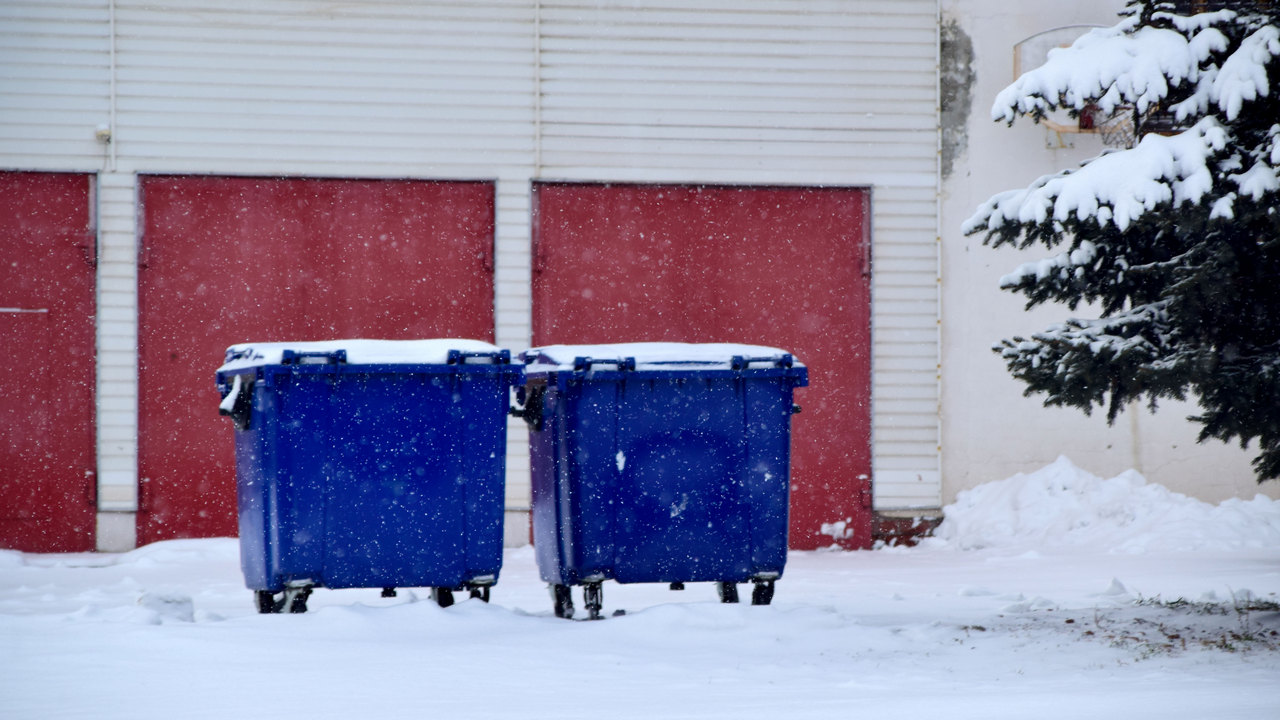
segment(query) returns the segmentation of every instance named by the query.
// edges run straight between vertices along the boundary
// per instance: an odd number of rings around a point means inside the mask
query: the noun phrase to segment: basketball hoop
[[[1134,107],[1126,105],[1118,106],[1109,114],[1103,113],[1096,105],[1090,104],[1081,111],[1079,117],[1079,127],[1081,131],[1091,131],[1097,133],[1104,145],[1111,147],[1130,148],[1134,146],[1136,139],[1136,129],[1134,119]]]
[[[1096,105],[1088,104],[1072,117],[1069,108],[1060,108],[1039,118],[1035,121],[1057,135],[1059,143],[1063,143],[1063,136],[1097,134],[1105,144],[1115,146],[1131,146],[1133,133],[1132,109],[1117,108],[1111,115],[1103,115]],[[1075,25],[1056,28],[1033,35],[1014,45],[1014,61],[1013,66],[1015,79],[1045,62],[1051,49],[1068,47],[1083,34],[1098,26],[1090,25]],[[1125,124],[1128,120],[1128,140],[1125,134]]]

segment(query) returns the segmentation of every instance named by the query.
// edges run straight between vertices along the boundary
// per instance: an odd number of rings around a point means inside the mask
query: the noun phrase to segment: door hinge
[[[76,247],[80,252],[85,263],[92,268],[96,268],[98,264],[98,246],[96,233],[90,232],[85,232],[82,238],[82,242],[76,243]]]

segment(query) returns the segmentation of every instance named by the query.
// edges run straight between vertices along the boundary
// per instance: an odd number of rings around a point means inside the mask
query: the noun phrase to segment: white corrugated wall
[[[104,129],[110,121],[110,26],[108,0],[71,0],[51,2],[0,0],[0,166],[9,169],[92,171],[104,169],[103,145],[95,140],[95,130],[100,124]]]
[[[527,344],[530,330],[530,179],[861,185],[873,187],[874,301],[874,479],[878,509],[936,507],[939,501],[937,289],[937,0],[775,0],[534,2],[527,0],[321,2],[317,0],[169,0],[162,4],[134,0],[0,1],[0,168],[99,172],[99,439],[101,546],[129,546],[136,498],[136,174],[142,172],[497,180],[496,341],[517,349]],[[529,473],[522,426],[513,426],[509,463],[510,540],[524,538]],[[95,136],[110,130],[110,144]]]

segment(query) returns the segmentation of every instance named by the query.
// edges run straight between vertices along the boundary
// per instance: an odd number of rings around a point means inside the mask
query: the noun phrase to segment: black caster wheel
[[[601,583],[597,582],[594,582],[584,585],[584,605],[588,611],[588,619],[593,620],[598,620],[602,618],[601,612],[602,608],[602,590]]]
[[[755,580],[755,585],[752,595],[752,605],[769,605],[774,595],[775,585],[775,580]]]
[[[255,592],[255,596],[258,612],[262,614],[278,614],[282,613],[299,614],[307,612],[307,601],[313,589],[311,586],[290,587],[279,593],[260,590]]]
[[[735,604],[739,602],[739,595],[736,583],[728,582],[716,582],[717,590],[721,603],[731,604]]]
[[[490,600],[490,586],[484,586],[480,587],[473,587],[469,588],[469,598],[479,599],[483,602],[488,603]]]
[[[553,599],[555,616],[559,618],[570,619],[574,616],[574,608],[570,586],[555,584],[550,587]]]
[[[439,607],[444,608],[451,607],[454,603],[454,598],[452,588],[433,587],[431,590],[431,598]]]
[[[311,586],[303,586],[299,587],[286,589],[284,593],[283,612],[294,614],[299,614],[307,612],[307,601],[313,589]]]
[[[277,600],[276,595],[270,591],[258,590],[255,594],[257,609],[260,614],[272,614],[279,613],[283,606],[283,599]]]

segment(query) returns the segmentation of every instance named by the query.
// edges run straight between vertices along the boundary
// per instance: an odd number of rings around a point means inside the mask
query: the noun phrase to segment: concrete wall
[[[1256,484],[1249,462],[1253,453],[1217,442],[1196,443],[1199,426],[1184,420],[1196,407],[1164,402],[1155,416],[1144,407],[1130,408],[1109,428],[1103,412],[1088,417],[1076,410],[1042,408],[1042,396],[1022,397],[1023,385],[1009,376],[1001,359],[989,347],[1003,338],[1033,333],[1073,315],[1065,306],[1043,307],[1024,313],[1022,297],[998,289],[998,278],[1021,263],[1041,256],[1034,251],[996,250],[983,246],[980,236],[966,237],[958,229],[980,203],[999,191],[1024,187],[1041,175],[1070,167],[1099,153],[1104,147],[1097,135],[1060,134],[1020,119],[1012,128],[989,119],[993,97],[1014,79],[1014,45],[1032,35],[1066,25],[1114,25],[1124,0],[1084,0],[1068,3],[1040,0],[1012,3],[995,0],[942,0],[942,171],[941,191],[943,368],[942,373],[943,503],[952,502],[960,490],[1041,467],[1062,454],[1089,472],[1108,477],[1130,468],[1177,491],[1215,502],[1234,496],[1252,497],[1258,491],[1280,498],[1280,483]]]

